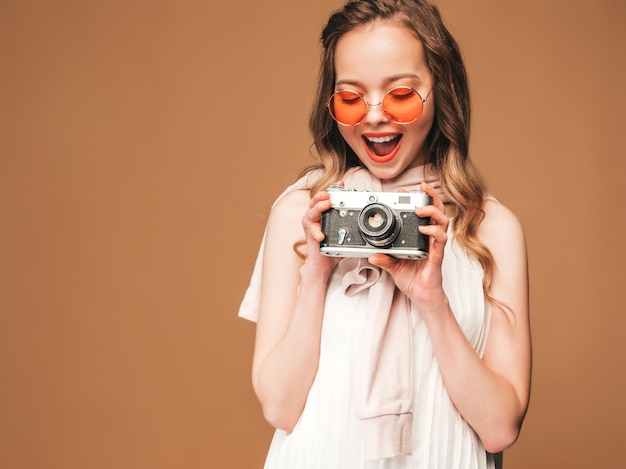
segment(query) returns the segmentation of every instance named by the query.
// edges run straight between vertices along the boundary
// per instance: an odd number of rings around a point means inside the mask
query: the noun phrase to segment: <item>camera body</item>
[[[320,252],[328,256],[347,257],[367,257],[375,253],[383,253],[399,258],[418,259],[428,257],[429,237],[421,233],[417,227],[430,224],[430,218],[419,217],[415,213],[415,208],[432,204],[432,198],[423,191],[401,192],[374,192],[346,189],[341,186],[330,186],[328,190],[332,207],[322,214],[322,230],[326,238],[320,245]]]

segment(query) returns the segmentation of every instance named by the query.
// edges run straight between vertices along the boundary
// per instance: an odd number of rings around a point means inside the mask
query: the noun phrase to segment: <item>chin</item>
[[[418,161],[422,160],[417,158],[407,162],[397,156],[387,161],[381,162],[374,161],[373,159],[366,156],[365,158],[360,157],[362,163],[376,178],[386,180],[394,179],[402,174],[406,170],[411,167],[419,165]]]
[[[386,180],[394,179],[400,175],[407,167],[398,167],[394,165],[386,164],[384,166],[380,164],[365,164],[365,166],[369,171],[372,175],[379,179]]]

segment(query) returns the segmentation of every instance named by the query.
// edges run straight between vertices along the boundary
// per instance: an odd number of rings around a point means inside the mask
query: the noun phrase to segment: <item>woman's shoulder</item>
[[[308,189],[292,189],[282,194],[273,204],[270,216],[270,220],[283,220],[297,218],[301,218],[309,204],[310,200],[310,195]]]
[[[478,237],[486,246],[492,250],[503,249],[525,245],[523,228],[518,218],[513,211],[506,206],[491,194],[487,194],[484,198],[483,206],[484,216],[477,233]]]

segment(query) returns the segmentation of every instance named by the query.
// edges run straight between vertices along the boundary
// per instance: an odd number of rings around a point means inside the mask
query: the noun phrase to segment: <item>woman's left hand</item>
[[[429,254],[427,259],[423,260],[398,259],[384,254],[373,254],[368,260],[373,264],[382,268],[390,273],[399,289],[418,305],[436,302],[442,299],[443,292],[441,271],[449,221],[444,212],[444,205],[436,190],[423,181],[420,189],[432,196],[433,204],[416,209],[416,214],[421,217],[430,217],[431,225],[420,226],[420,232],[429,236]]]

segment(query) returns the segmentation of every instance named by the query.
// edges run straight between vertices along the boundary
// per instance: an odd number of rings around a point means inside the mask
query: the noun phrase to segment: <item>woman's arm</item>
[[[530,388],[531,348],[529,321],[527,260],[523,231],[518,221],[510,211],[497,202],[487,201],[484,206],[485,217],[479,228],[478,237],[491,250],[495,265],[491,294],[502,306],[494,305],[486,349],[482,361],[475,353],[465,338],[446,300],[422,313],[427,325],[447,389],[453,401],[461,414],[477,433],[488,451],[499,452],[513,444],[517,438],[528,406]]]
[[[501,204],[488,200],[484,204],[485,217],[479,228],[478,237],[491,251],[496,265],[490,294],[505,307],[494,306],[485,354],[482,360],[471,347],[451,310],[441,282],[441,264],[446,239],[447,219],[442,212],[443,206],[424,209],[419,216],[431,216],[434,223],[423,231],[431,237],[431,251],[427,260],[419,264],[375,258],[379,265],[390,271],[399,286],[416,305],[428,327],[434,350],[448,393],[462,416],[476,432],[488,451],[498,453],[514,443],[518,435],[528,405],[530,385],[531,353],[528,302],[527,258],[523,231],[515,216]]]
[[[321,213],[330,207],[327,192],[320,193],[311,200],[307,191],[293,191],[279,201],[273,209],[268,222],[263,263],[263,279],[253,365],[253,386],[262,406],[264,414],[269,423],[280,429],[291,431],[299,418],[316,373],[319,359],[320,340],[327,281],[333,266],[333,260],[319,254],[319,244],[323,237],[320,225]],[[306,262],[293,251],[294,243],[303,238],[307,240],[308,257]]]

